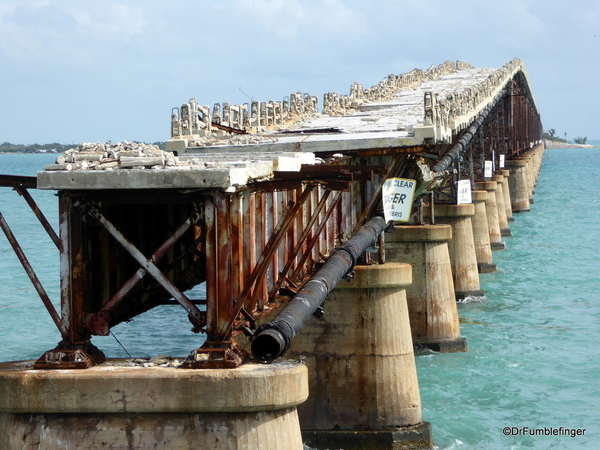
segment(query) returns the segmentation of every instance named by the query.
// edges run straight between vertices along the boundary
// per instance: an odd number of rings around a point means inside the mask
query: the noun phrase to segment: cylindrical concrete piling
[[[484,190],[476,190],[472,192],[472,201],[474,205],[475,213],[472,219],[474,241],[479,273],[487,273],[496,272],[497,268],[492,259],[492,255],[489,230],[485,202],[489,193]]]
[[[530,211],[530,207],[528,185],[526,170],[527,161],[521,160],[510,160],[505,163],[510,172],[509,183],[509,188],[511,200],[512,213],[525,212]]]
[[[535,181],[535,177],[533,171],[533,166],[532,157],[531,153],[527,153],[520,155],[515,159],[520,160],[527,162],[524,168],[524,173],[526,186],[526,190],[528,197],[529,203],[533,205],[533,200]]]
[[[485,294],[481,291],[473,232],[472,221],[475,211],[473,203],[456,205],[446,204],[436,204],[434,208],[435,214],[434,219],[436,224],[449,224],[452,228],[452,237],[448,242],[448,247],[451,265],[456,300],[462,300],[468,297],[480,297]],[[430,216],[430,209],[426,205],[426,214]]]
[[[512,234],[508,224],[508,220],[506,212],[504,190],[504,175],[494,175],[491,180],[497,182],[496,198],[496,202],[500,232],[501,236],[511,236]]]
[[[510,175],[510,171],[508,170],[502,169],[495,172],[499,175],[503,175],[503,179],[502,184],[503,184],[504,204],[506,212],[507,222],[513,222],[514,220],[512,213],[511,201],[509,183],[508,179]]]
[[[452,237],[452,229],[450,225],[409,225],[394,227],[393,232],[385,233],[386,248],[386,261],[410,263],[413,267],[413,282],[406,290],[413,342],[418,347],[425,347],[436,351],[445,352],[466,351],[466,340],[460,337],[460,329],[454,291],[448,246],[448,242]]]
[[[83,449],[144,450],[148,449],[189,450],[201,448],[219,449],[278,450],[285,448],[302,450],[303,446],[296,406],[308,397],[308,379],[306,366],[294,362],[281,360],[273,364],[247,364],[237,369],[214,369],[198,370],[163,367],[124,367],[104,364],[83,370],[32,370],[23,362],[0,364],[0,446],[3,450],[40,449]]]
[[[505,250],[505,245],[502,241],[496,201],[496,197],[497,183],[494,181],[487,181],[483,182],[475,182],[474,185],[476,190],[484,190],[488,193],[485,203],[486,213],[490,238],[490,242],[491,250]]]
[[[432,446],[429,424],[423,422],[420,397],[407,307],[405,290],[411,283],[411,266],[407,264],[388,263],[380,265],[356,266],[352,281],[341,280],[324,303],[324,315],[319,318],[312,317],[295,337],[286,357],[303,359],[309,370],[309,399],[298,409],[304,439],[311,448],[377,449],[428,448]]]

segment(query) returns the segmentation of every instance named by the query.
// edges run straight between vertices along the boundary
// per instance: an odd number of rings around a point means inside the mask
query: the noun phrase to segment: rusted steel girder
[[[12,175],[0,174],[0,187],[7,187],[31,189],[37,189],[37,177],[26,176]]]
[[[333,253],[327,261],[283,309],[275,319],[259,327],[252,340],[252,352],[254,357],[262,361],[271,361],[282,355],[290,348],[292,339],[313,314],[320,308],[328,295],[342,278],[347,277],[356,264],[360,256],[366,249],[374,244],[377,238],[383,231],[386,224],[384,218],[380,216],[374,216],[350,239]]]
[[[58,236],[29,193],[25,188],[21,187],[16,187],[15,190],[18,194],[22,196],[30,207],[32,211],[38,219],[41,224],[48,234],[58,249],[60,250],[60,240]]]
[[[431,170],[433,172],[441,172],[447,169],[453,162],[459,158],[461,154],[466,148],[473,137],[487,118],[490,113],[505,93],[503,93],[496,98],[489,107],[488,107],[473,121],[468,129],[446,154],[441,157],[439,161],[435,163]]]
[[[87,322],[89,328],[92,334],[101,335],[109,335],[109,328],[110,316],[113,310],[122,302],[125,297],[148,272],[145,268],[141,268],[130,278],[123,285],[99,311],[88,315]],[[198,222],[200,218],[196,212],[193,217],[188,218],[152,255],[150,261],[155,264],[172,248],[194,223]]]
[[[188,313],[191,322],[199,328],[203,328],[205,318],[204,314],[171,282],[155,264],[151,259],[147,259],[135,246],[130,243],[114,225],[99,212],[97,208],[91,207],[86,212],[100,223],[127,251],[138,263],[142,269],[155,279]]]
[[[65,338],[68,334],[67,328],[54,307],[50,299],[31,265],[13,233],[12,232],[2,213],[0,213],[0,225],[10,244],[37,292],[60,333]]]

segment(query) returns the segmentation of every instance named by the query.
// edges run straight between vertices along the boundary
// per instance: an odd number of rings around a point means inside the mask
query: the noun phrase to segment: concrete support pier
[[[476,190],[472,192],[472,200],[474,205],[475,213],[472,219],[474,242],[479,273],[489,273],[496,272],[497,268],[492,259],[492,254],[490,242],[490,237],[485,202],[487,198],[488,192],[484,190]]]
[[[247,364],[237,369],[216,369],[198,370],[163,367],[124,367],[104,364],[85,370],[31,370],[32,362],[0,363],[0,449],[5,450],[96,449],[131,450],[162,449],[167,450],[189,450],[201,448],[224,450],[272,450],[289,449],[302,450],[303,446],[296,406],[308,397],[308,381],[306,365],[281,360],[270,365]]]
[[[497,182],[493,181],[486,181],[484,182],[475,182],[475,190],[483,190],[487,191],[487,197],[485,200],[485,207],[490,240],[491,251],[501,250],[505,250],[505,245],[502,241],[496,199]]]
[[[509,180],[510,172],[509,170],[502,169],[496,171],[496,175],[503,175],[502,185],[503,185],[504,205],[506,211],[507,223],[514,222],[514,219],[512,213],[511,201],[509,183],[508,178]]]
[[[462,300],[468,297],[480,297],[484,295],[480,285],[472,222],[475,211],[473,203],[456,205],[444,204],[436,204],[434,209],[435,213],[434,219],[437,224],[449,224],[452,228],[452,238],[448,242],[449,253],[452,270],[453,281],[456,300]],[[429,209],[426,214],[430,214]]]
[[[494,175],[491,180],[497,182],[496,199],[496,204],[497,208],[500,231],[501,236],[512,236],[512,233],[509,227],[505,204],[504,185],[504,175]]]
[[[411,284],[411,266],[407,264],[387,263],[382,265],[356,266],[354,278],[349,282],[342,280],[329,295],[324,305],[325,314],[318,319],[313,317],[295,337],[287,356],[291,358],[303,358],[309,371],[310,394],[307,401],[298,407],[303,436],[308,447],[322,449],[375,449],[379,450],[432,448],[430,425],[423,422],[420,397],[406,299],[405,288]]]
[[[530,204],[534,203],[533,199],[535,184],[536,177],[533,170],[533,155],[530,151],[516,158],[517,160],[521,160],[526,162],[524,169],[524,174],[526,186],[525,190],[526,190],[528,198]]]
[[[526,170],[527,160],[510,160],[505,163],[510,172],[509,185],[512,212],[514,213],[530,211],[530,206],[527,175]]]
[[[448,242],[452,237],[452,227],[448,225],[410,225],[394,227],[393,232],[386,233],[386,261],[410,263],[413,267],[413,282],[406,291],[413,342],[416,347],[423,347],[442,352],[466,351],[466,340],[460,337],[460,330],[448,246]]]

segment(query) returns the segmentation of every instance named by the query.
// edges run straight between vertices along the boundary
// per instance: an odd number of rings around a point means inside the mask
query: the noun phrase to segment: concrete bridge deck
[[[124,189],[175,188],[216,188],[232,191],[254,181],[271,177],[274,171],[299,171],[302,164],[320,164],[318,154],[349,151],[402,149],[417,152],[428,146],[452,143],[453,138],[468,126],[499,97],[501,92],[518,72],[526,79],[525,68],[519,60],[514,60],[499,69],[477,69],[464,63],[446,63],[425,72],[416,70],[408,74],[388,77],[372,90],[353,89],[349,96],[327,94],[323,113],[318,113],[313,107],[294,115],[273,104],[273,114],[254,117],[254,126],[250,126],[250,119],[236,121],[219,119],[220,129],[212,125],[191,127],[187,133],[175,134],[166,146],[178,156],[169,158],[154,151],[147,157],[141,149],[137,164],[134,156],[122,157],[97,146],[82,147],[77,156],[77,161],[86,161],[86,154],[92,159],[85,166],[77,165],[74,156],[69,164],[56,164],[38,175],[38,189]],[[196,101],[184,105],[181,109],[197,111]]]

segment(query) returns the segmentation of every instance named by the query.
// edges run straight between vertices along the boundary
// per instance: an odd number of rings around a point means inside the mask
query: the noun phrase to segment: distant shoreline
[[[64,153],[62,152],[30,152],[6,151],[4,152],[0,152],[0,154],[31,154],[46,155],[50,154],[55,155],[59,155]]]
[[[569,148],[600,148],[599,146],[597,146],[589,144],[575,144],[567,143],[556,141],[548,140],[544,140],[545,148],[554,148],[558,149]]]

